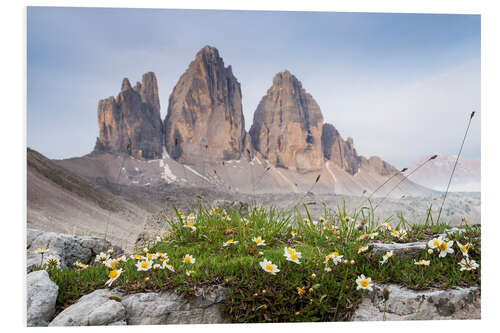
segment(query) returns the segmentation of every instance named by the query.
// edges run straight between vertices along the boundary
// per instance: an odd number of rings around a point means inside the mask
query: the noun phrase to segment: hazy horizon
[[[124,76],[133,83],[140,80],[143,72],[154,71],[158,79],[162,119],[166,117],[169,94],[200,48],[206,45],[216,46],[226,66],[231,65],[234,73],[241,85],[246,129],[250,128],[257,105],[270,87],[275,74],[286,69],[296,76],[319,104],[326,122],[332,123],[344,138],[353,137],[355,147],[360,155],[368,156],[376,155],[400,168],[432,153],[448,155],[457,153],[471,110],[477,110],[463,153],[465,159],[480,159],[480,48],[480,15],[344,13],[328,12],[293,12],[92,8],[28,7],[27,99],[27,145],[50,158],[66,158],[84,155],[92,150],[98,135],[97,106],[99,99],[117,95]]]

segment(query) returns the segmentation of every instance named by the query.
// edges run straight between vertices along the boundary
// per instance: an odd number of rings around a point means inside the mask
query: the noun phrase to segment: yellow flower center
[[[148,252],[147,257],[150,261],[153,257],[153,255],[149,253]]]
[[[446,242],[442,242],[439,246],[439,247],[441,251],[445,251],[447,248],[447,244]]]
[[[194,223],[190,222],[188,222],[187,225],[189,227],[193,227],[194,225]]]
[[[291,254],[290,258],[293,260],[297,260],[297,258],[298,258],[296,254]]]
[[[434,240],[433,243],[434,246],[439,246],[440,244],[439,240]]]
[[[134,257],[136,259],[141,259],[142,256],[138,254],[135,254]]]
[[[188,263],[191,262],[191,258],[189,257],[185,257],[184,260],[184,262]]]
[[[331,254],[335,257],[338,257],[339,255],[339,253],[338,252],[334,252]]]
[[[257,244],[261,243],[263,241],[259,238],[257,238],[256,241]]]
[[[267,264],[265,267],[267,271],[272,271],[274,267],[272,264]]]
[[[463,245],[460,247],[461,251],[465,253],[467,250],[467,246]]]
[[[108,277],[112,279],[116,278],[118,276],[118,272],[117,270],[113,270],[109,273]]]
[[[368,279],[364,279],[360,281],[360,285],[364,288],[368,287],[369,283],[369,280]]]
[[[143,268],[147,268],[148,267],[148,263],[146,261],[142,261],[141,263],[141,267]]]
[[[116,261],[115,263],[114,261],[110,263],[110,265],[114,270],[116,267]]]
[[[289,248],[288,247],[287,252],[291,255],[295,254],[296,251],[293,249]]]
[[[231,239],[226,242],[228,243],[233,243],[233,240]]]

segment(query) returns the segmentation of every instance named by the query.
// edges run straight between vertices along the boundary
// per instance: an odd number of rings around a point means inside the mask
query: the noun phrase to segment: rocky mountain
[[[438,157],[424,165],[424,166],[408,178],[421,185],[440,191],[445,191],[456,159],[458,155],[438,155]],[[481,163],[479,159],[473,159],[469,160],[459,159],[452,182],[450,186],[450,191],[461,192],[481,192]],[[409,170],[412,170],[429,158],[429,156],[425,156],[410,165]]]
[[[162,157],[163,125],[161,119],[157,80],[154,73],[150,72],[143,75],[142,83],[138,82],[133,88],[127,78],[123,79],[121,90],[117,97],[111,97],[98,101],[98,116],[99,136],[96,141],[94,153],[126,153],[136,158],[151,159]]]
[[[250,132],[253,147],[258,152],[274,166],[295,170],[301,173],[320,170],[323,166],[323,156],[321,142],[321,138],[323,127],[323,118],[320,108],[314,99],[302,86],[301,82],[287,70],[275,75],[272,85],[260,102],[254,114],[254,120]]]
[[[349,137],[345,142],[338,131],[334,126],[326,122],[323,126],[323,131],[321,139],[323,152],[325,159],[330,160],[337,165],[347,171],[350,175],[355,175],[358,171],[361,165],[361,157],[359,156],[354,148],[353,139]]]
[[[251,154],[250,141],[245,130],[245,123],[242,108],[242,97],[240,85],[233,73],[231,66],[225,67],[217,49],[206,45],[196,55],[194,59],[179,80],[170,96],[167,116],[165,120],[165,143],[168,154],[174,159],[187,164],[198,164],[205,161],[237,160],[246,154]]]

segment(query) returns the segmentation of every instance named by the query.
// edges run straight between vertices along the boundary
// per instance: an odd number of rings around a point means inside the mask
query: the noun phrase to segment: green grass
[[[361,274],[371,277],[375,283],[395,283],[415,290],[433,287],[445,289],[456,286],[480,285],[480,269],[472,271],[460,271],[459,262],[463,256],[454,244],[454,253],[440,259],[436,253],[430,255],[425,249],[417,259],[431,260],[430,266],[418,266],[408,257],[394,255],[385,265],[380,265],[381,255],[376,255],[370,250],[358,255],[359,247],[375,241],[391,241],[404,242],[429,239],[449,228],[445,223],[437,226],[430,223],[412,226],[401,216],[393,223],[389,217],[385,222],[390,222],[393,229],[406,230],[407,236],[403,239],[396,238],[388,231],[383,231],[374,220],[373,211],[368,208],[349,214],[340,206],[334,214],[325,213],[320,217],[312,217],[305,206],[296,208],[294,215],[287,215],[274,208],[266,209],[254,206],[244,212],[245,218],[237,211],[215,210],[212,215],[209,210],[201,208],[196,212],[195,231],[185,226],[185,221],[177,211],[177,217],[166,221],[172,229],[162,240],[147,245],[150,253],[160,252],[167,253],[176,272],[171,272],[166,269],[143,272],[137,271],[134,259],[118,265],[125,271],[113,284],[127,293],[175,289],[187,295],[193,295],[195,286],[210,285],[223,285],[229,288],[229,298],[222,308],[232,322],[279,322],[348,320],[361,300],[362,291],[356,289],[356,278]],[[62,309],[93,290],[105,287],[109,270],[101,264],[95,264],[83,270],[48,268],[50,276],[59,286],[58,309]],[[463,244],[470,243],[469,256],[480,265],[480,226],[463,226],[463,232],[446,236]],[[350,262],[331,265],[331,272],[325,271],[325,256],[335,250]],[[292,247],[302,253],[301,265],[286,260],[283,254],[285,246]],[[259,264],[265,258],[272,261],[281,270],[275,276],[264,271]],[[376,231],[380,233],[374,240],[368,239],[360,240],[358,236]],[[266,242],[266,246],[257,246],[251,239],[260,235]],[[196,260],[195,264],[184,264],[183,259],[186,254],[192,255]],[[229,238],[239,242],[226,247],[222,246]],[[186,270],[194,270],[193,274],[186,276]],[[302,288],[305,292],[299,295],[297,288]],[[312,219],[319,220],[316,224],[310,223]]]

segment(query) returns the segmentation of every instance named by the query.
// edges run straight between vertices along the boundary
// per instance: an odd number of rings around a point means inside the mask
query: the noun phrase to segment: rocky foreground
[[[198,288],[194,297],[186,297],[175,291],[125,294],[119,288],[109,289],[99,289],[82,297],[78,301],[56,314],[56,302],[59,288],[50,278],[46,271],[31,271],[37,260],[35,249],[39,247],[47,247],[50,253],[60,258],[62,266],[66,267],[77,261],[90,264],[97,253],[112,248],[119,254],[122,249],[112,246],[107,240],[91,237],[79,237],[61,234],[50,233],[29,229],[27,247],[28,256],[27,297],[27,326],[84,326],[109,325],[202,324],[228,323],[219,306],[226,301],[229,291],[221,286]],[[371,292],[364,294],[363,299],[351,318],[352,321],[405,320],[481,319],[481,287],[455,288],[446,290],[434,289],[419,291],[410,290],[394,284],[382,285],[376,284]],[[377,252],[392,251],[399,255],[414,256],[417,251],[425,248],[425,242],[417,242],[403,244],[381,243],[374,244]],[[389,291],[390,297],[384,300],[384,288]]]

